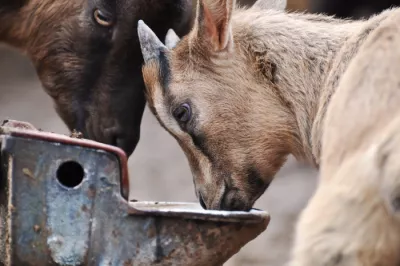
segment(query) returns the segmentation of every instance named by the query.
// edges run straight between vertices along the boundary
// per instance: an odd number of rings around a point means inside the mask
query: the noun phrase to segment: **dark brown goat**
[[[138,19],[146,20],[160,37],[164,36],[169,28],[175,29],[179,35],[183,35],[190,30],[192,15],[192,0],[166,0],[162,1],[143,0],[3,0],[0,4],[0,41],[19,49],[31,59],[45,90],[54,100],[57,112],[70,129],[75,129],[82,132],[84,137],[120,147],[130,156],[139,141],[140,125],[145,105],[144,88],[141,72],[142,58],[136,29]]]

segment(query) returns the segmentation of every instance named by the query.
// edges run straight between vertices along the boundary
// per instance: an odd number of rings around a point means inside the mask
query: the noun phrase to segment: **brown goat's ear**
[[[196,20],[197,25],[197,37],[201,40],[207,41],[211,44],[213,51],[217,52],[228,49],[228,50],[233,47],[233,38],[231,28],[231,20],[232,14],[235,4],[235,0],[198,0]]]

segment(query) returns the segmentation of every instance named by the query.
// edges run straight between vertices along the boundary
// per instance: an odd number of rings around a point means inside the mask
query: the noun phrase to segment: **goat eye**
[[[109,27],[113,25],[113,20],[108,16],[98,9],[97,8],[94,12],[94,17],[97,23],[102,26],[107,27]]]
[[[182,123],[187,123],[191,118],[191,108],[189,104],[185,103],[179,106],[179,107],[175,109],[174,114],[175,119]]]

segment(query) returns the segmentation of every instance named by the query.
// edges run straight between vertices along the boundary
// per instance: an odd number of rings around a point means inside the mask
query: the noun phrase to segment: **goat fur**
[[[316,191],[299,218],[290,266],[343,266],[352,265],[359,266],[400,265],[399,213],[399,170],[395,161],[400,149],[399,129],[400,75],[398,75],[400,63],[400,9],[389,9],[367,20],[341,20],[326,16],[297,13],[291,14],[271,9],[267,10],[254,7],[246,10],[237,8],[231,12],[232,1],[221,0],[211,4],[205,0],[200,0],[194,29],[171,50],[166,52],[167,60],[159,58],[146,63],[143,68],[149,106],[163,127],[175,137],[185,153],[191,167],[197,194],[207,209],[246,210],[264,192],[276,172],[290,153],[320,169],[320,180]],[[183,125],[171,112],[183,103],[192,106],[192,119]]]
[[[0,41],[17,49],[29,57],[47,94],[54,100],[56,110],[69,129],[82,132],[84,137],[122,148],[128,156],[133,152],[139,140],[141,119],[145,106],[144,86],[141,73],[142,58],[136,32],[132,29],[136,27],[138,19],[144,19],[153,25],[154,31],[158,36],[165,36],[169,28],[174,28],[180,36],[189,32],[192,22],[192,0],[173,0],[159,1],[137,0],[128,1],[86,0],[4,0],[0,4]],[[113,22],[108,27],[97,23],[94,15],[96,11],[101,11],[102,16]]]

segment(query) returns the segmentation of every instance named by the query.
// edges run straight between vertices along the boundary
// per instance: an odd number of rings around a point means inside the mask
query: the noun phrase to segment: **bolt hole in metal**
[[[75,188],[81,184],[84,178],[84,170],[82,166],[78,162],[72,161],[68,161],[63,163],[62,163],[57,170],[56,175],[56,177],[59,183],[63,186],[67,188]]]

